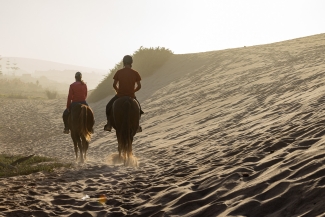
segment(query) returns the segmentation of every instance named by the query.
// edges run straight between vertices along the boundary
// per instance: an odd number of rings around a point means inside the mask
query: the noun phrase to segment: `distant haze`
[[[49,61],[33,59],[28,58],[10,57],[2,57],[2,60],[0,60],[0,64],[2,65],[3,71],[5,74],[9,72],[7,71],[13,71],[10,69],[6,69],[6,65],[9,60],[9,62],[10,66],[13,66],[14,62],[19,68],[18,72],[19,71],[26,73],[30,73],[32,74],[36,71],[58,70],[72,70],[91,73],[102,74],[107,74],[108,70],[99,69],[80,66],[66,64]]]
[[[237,0],[227,1],[205,0],[100,0],[93,1],[77,0],[0,0],[0,56],[31,58],[107,70],[113,68],[115,64],[119,62],[125,54],[131,54],[141,46],[148,47],[162,46],[170,49],[177,54],[184,53],[193,53],[276,42],[325,32],[324,1],[320,0],[274,0],[270,1],[250,0]]]
[[[74,75],[78,71],[82,72],[83,78],[86,83],[87,83],[88,89],[93,89],[103,80],[104,76],[108,74],[108,70],[105,70],[65,64],[48,61],[32,59],[25,58],[9,57],[2,57],[2,60],[0,61],[0,65],[2,65],[2,71],[4,75],[13,76],[20,78],[25,81],[34,82],[38,79],[43,85],[44,78],[54,82],[52,86],[54,85],[58,91],[68,91],[69,85],[70,84],[75,81]],[[15,66],[19,68],[16,70],[11,68]],[[28,80],[25,79],[28,78]]]

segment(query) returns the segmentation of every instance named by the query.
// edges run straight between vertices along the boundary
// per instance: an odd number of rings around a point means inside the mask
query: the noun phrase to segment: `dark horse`
[[[118,142],[118,146],[119,158],[124,158],[124,163],[125,165],[127,160],[128,162],[132,159],[133,155],[132,150],[132,145],[133,139],[139,127],[140,113],[139,105],[133,98],[126,96],[116,99],[112,107],[110,116],[111,120],[112,126],[116,131],[116,134]]]
[[[91,140],[91,135],[93,131],[93,126],[95,122],[93,112],[89,106],[81,104],[77,104],[72,106],[71,110],[71,114],[69,116],[69,126],[71,133],[71,137],[73,141],[76,158],[77,161],[78,159],[78,149],[79,147],[80,155],[80,162],[82,162],[83,163],[86,158],[86,153],[88,149],[90,138]]]

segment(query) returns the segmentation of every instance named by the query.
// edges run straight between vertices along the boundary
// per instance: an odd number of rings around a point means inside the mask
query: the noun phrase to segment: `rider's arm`
[[[134,91],[136,92],[141,89],[141,83],[142,82],[138,81],[136,82],[137,86]]]
[[[85,97],[87,98],[88,91],[87,86],[88,85],[84,84],[85,85],[85,89],[86,93],[85,91]]]
[[[114,78],[113,88],[114,88],[117,94],[118,91],[118,87],[117,86],[118,80],[115,80]]]

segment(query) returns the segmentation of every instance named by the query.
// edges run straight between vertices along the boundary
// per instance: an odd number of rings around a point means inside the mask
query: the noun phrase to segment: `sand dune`
[[[95,133],[89,149],[89,161],[68,171],[63,170],[50,174],[39,173],[0,180],[0,213],[9,216],[215,216],[325,216],[325,204],[323,200],[325,193],[325,150],[324,146],[325,106],[325,34],[265,45],[193,54],[174,55],[167,63],[150,77],[143,80],[143,87],[137,95],[145,112],[141,122],[144,131],[135,136],[134,151],[140,162],[139,168],[128,168],[121,165],[111,165],[106,163],[107,156],[118,151],[115,133],[102,132],[105,121],[105,106],[109,98],[91,105],[95,113],[96,121]],[[61,116],[66,102],[62,99],[48,101],[0,99],[1,106],[1,117],[0,147],[3,152],[46,155],[70,161],[74,159],[73,145],[69,136],[61,134],[62,126]]]

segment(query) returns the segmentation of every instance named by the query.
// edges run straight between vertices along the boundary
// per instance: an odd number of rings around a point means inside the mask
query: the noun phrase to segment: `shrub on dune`
[[[157,70],[173,55],[172,51],[163,47],[149,48],[145,48],[141,47],[136,51],[132,55],[134,62],[132,68],[139,72],[142,78],[149,76]],[[110,95],[115,94],[115,90],[112,87],[113,77],[116,71],[123,68],[123,64],[121,60],[113,69],[111,69],[109,73],[97,87],[93,90],[88,98],[88,102],[96,102]]]
[[[57,97],[58,93],[57,91],[51,90],[53,91],[49,90],[46,90],[45,92],[47,97],[49,98],[47,99],[55,99]]]
[[[18,155],[14,155],[0,154],[0,178],[9,177],[20,175],[26,175],[37,172],[53,172],[57,169],[64,168],[71,168],[72,164],[68,163],[61,162],[56,159],[50,158],[49,157],[35,156],[34,154],[27,156]]]

